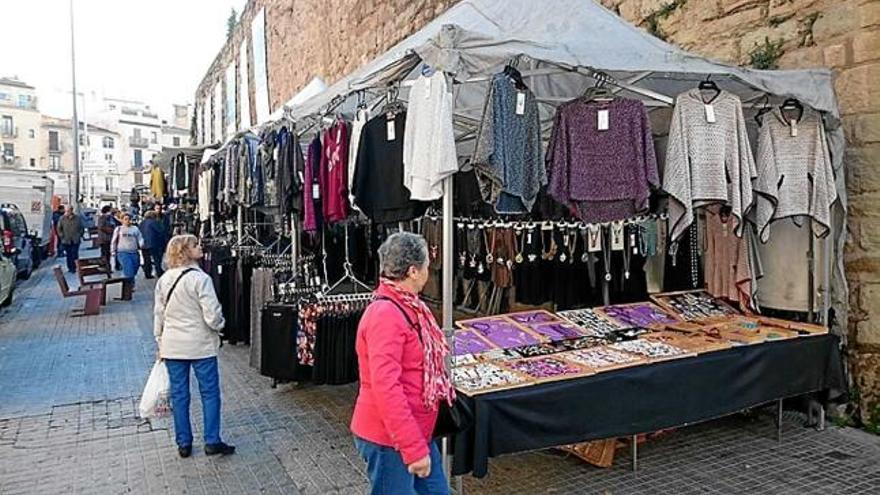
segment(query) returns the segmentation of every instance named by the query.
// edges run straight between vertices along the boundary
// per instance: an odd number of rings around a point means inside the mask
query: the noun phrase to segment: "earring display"
[[[479,360],[475,354],[462,354],[460,355],[453,355],[451,359],[452,361],[452,366],[455,367],[477,364]]]
[[[455,355],[474,354],[479,354],[490,350],[494,347],[475,332],[470,330],[458,330],[454,333],[453,340],[453,352]]]
[[[610,346],[613,349],[630,353],[646,357],[652,361],[658,361],[691,356],[696,355],[675,346],[661,342],[656,342],[644,339],[636,339],[617,343]]]
[[[587,335],[603,336],[622,327],[619,324],[599,314],[592,309],[579,309],[577,310],[570,310],[557,312],[559,316],[582,328]]]
[[[667,293],[652,295],[651,299],[657,302],[660,306],[684,320],[694,322],[708,322],[724,320],[741,314],[740,312],[725,302],[702,290],[688,291]]]
[[[527,377],[493,363],[479,363],[474,365],[453,368],[452,373],[453,382],[457,389],[468,395],[473,395],[528,385],[534,382]]]
[[[553,322],[531,325],[528,327],[534,332],[539,334],[553,342],[580,337],[587,335],[582,329],[575,325],[568,322],[557,321]]]
[[[575,350],[564,352],[558,355],[559,358],[593,369],[599,372],[612,370],[644,363],[644,359],[638,356],[612,349],[606,346],[601,346],[588,349]]]
[[[536,324],[551,322],[558,322],[560,318],[546,310],[537,310],[535,311],[530,311],[506,314],[504,316],[521,325],[530,326]]]
[[[630,304],[608,306],[597,309],[598,311],[626,327],[644,327],[653,328],[676,323],[678,320],[664,311],[658,306],[649,302],[643,302]]]
[[[543,356],[554,354],[559,352],[559,348],[552,344],[544,343],[518,347],[504,350],[507,357],[502,360],[507,360]]]
[[[593,371],[576,364],[567,362],[556,357],[548,356],[543,357],[531,358],[510,361],[503,364],[504,366],[512,370],[530,377],[537,381],[542,381],[571,378],[577,376],[581,376],[593,374]]]
[[[551,344],[558,352],[572,350],[585,349],[607,344],[607,342],[604,338],[595,336],[586,336],[581,338],[562,340]]]
[[[457,324],[463,328],[470,329],[490,342],[503,349],[528,345],[536,344],[540,342],[539,338],[504,317],[488,317],[462,321]]]

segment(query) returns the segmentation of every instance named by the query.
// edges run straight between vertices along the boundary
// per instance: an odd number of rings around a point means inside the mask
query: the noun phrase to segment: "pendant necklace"
[[[569,257],[569,264],[574,264],[575,260],[575,255],[577,244],[578,235],[577,234],[577,230],[572,229],[567,233],[565,234],[567,238],[566,240],[568,245]]]
[[[612,279],[611,271],[610,264],[611,266],[612,249],[610,241],[605,243],[603,243],[602,250],[605,267],[605,281],[610,283]],[[610,237],[610,232],[613,227],[610,227],[608,231]]]
[[[517,264],[521,264],[524,260],[523,253],[524,252],[526,236],[524,232],[521,228],[515,230],[516,235],[521,237],[519,244],[517,245],[516,239],[514,239],[514,244],[516,250],[518,248],[514,259]]]
[[[587,263],[589,259],[588,239],[587,236],[588,229],[582,226],[579,230],[581,238],[583,239],[584,251],[581,256],[581,263]]]
[[[488,228],[484,228],[483,233],[485,243],[487,250],[487,254],[485,258],[487,265],[491,265],[495,259],[493,254],[495,246],[496,232],[493,228],[491,245],[490,247],[488,236]]]
[[[541,233],[542,243],[542,259],[547,260],[552,260],[555,258],[557,250],[553,228],[549,228],[550,235],[549,250],[545,251],[544,249],[547,245],[546,238],[544,235],[543,228]]]

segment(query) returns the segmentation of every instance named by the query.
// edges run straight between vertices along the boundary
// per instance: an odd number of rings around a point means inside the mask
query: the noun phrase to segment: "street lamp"
[[[73,0],[69,0],[70,22],[71,48],[72,84],[73,117],[72,122],[74,146],[74,175],[75,179],[74,194],[75,202],[74,207],[76,212],[80,213],[81,208],[80,201],[80,167],[79,144],[79,124],[77,110],[76,73],[75,62],[75,47],[74,24],[74,5]]]

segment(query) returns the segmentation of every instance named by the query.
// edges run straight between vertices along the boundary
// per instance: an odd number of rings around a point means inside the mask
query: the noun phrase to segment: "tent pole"
[[[453,278],[453,254],[454,249],[453,242],[454,227],[453,206],[453,177],[450,176],[443,181],[443,189],[442,246],[442,323],[447,342],[452,342],[454,338],[453,333],[453,301],[454,297]],[[443,469],[448,481],[451,479],[451,465],[448,438],[443,438],[442,445]],[[451,358],[447,361],[447,366],[451,366]]]

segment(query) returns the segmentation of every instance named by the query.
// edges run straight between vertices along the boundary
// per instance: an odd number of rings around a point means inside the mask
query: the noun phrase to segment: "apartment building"
[[[0,168],[27,169],[41,169],[40,119],[35,88],[16,78],[5,78],[0,78]]]

